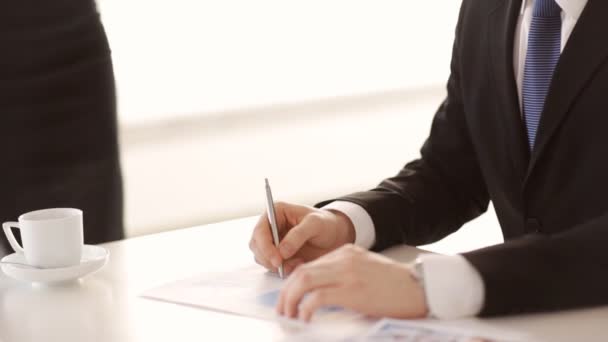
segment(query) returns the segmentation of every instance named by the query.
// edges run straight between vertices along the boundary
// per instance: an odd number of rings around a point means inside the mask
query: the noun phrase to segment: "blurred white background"
[[[99,0],[99,7],[113,51],[118,90],[123,166],[126,196],[126,227],[130,236],[262,213],[264,206],[263,178],[269,176],[276,199],[311,204],[323,199],[373,187],[383,178],[395,174],[405,162],[415,157],[428,132],[433,114],[445,94],[444,85],[448,75],[451,46],[460,2],[455,0],[411,1],[326,1],[244,0],[200,1]],[[494,213],[491,209],[483,218],[450,238],[458,242],[459,250],[495,243],[501,239]]]

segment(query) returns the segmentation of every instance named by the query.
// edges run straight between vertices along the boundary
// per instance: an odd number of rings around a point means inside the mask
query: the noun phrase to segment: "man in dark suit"
[[[295,269],[282,290],[278,312],[307,320],[320,305],[340,305],[378,316],[421,317],[428,314],[444,318],[554,310],[608,304],[608,162],[603,152],[608,143],[608,114],[605,103],[608,92],[608,25],[608,2],[599,0],[464,0],[456,30],[447,97],[436,113],[430,135],[421,150],[421,158],[406,165],[396,176],[385,180],[376,188],[319,204],[320,209],[288,204],[278,204],[278,219],[283,238],[279,248],[273,247],[267,220],[263,215],[256,227],[250,245],[258,262],[271,270],[283,263],[288,273]],[[420,245],[438,241],[485,211],[492,200],[505,238],[505,243],[455,256],[425,256],[413,265],[402,265],[364,249],[381,250],[396,244]]]
[[[110,49],[93,0],[24,0],[0,3],[0,102],[0,154],[3,163],[0,175],[2,194],[0,201],[0,218],[5,221],[16,220],[17,216],[28,211],[52,207],[77,207],[84,211],[84,243],[94,244],[123,238],[122,205],[122,182],[119,162],[114,81]],[[0,257],[11,250],[2,233],[0,239]]]

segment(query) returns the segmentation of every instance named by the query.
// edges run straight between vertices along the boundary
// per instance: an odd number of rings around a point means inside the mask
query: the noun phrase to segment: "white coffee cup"
[[[83,245],[83,214],[81,210],[70,208],[54,208],[34,211],[23,214],[18,218],[18,222],[3,222],[3,229],[12,248],[18,253],[23,253],[27,262],[31,265],[44,268],[52,268],[72,266],[80,263]],[[13,234],[11,228],[20,228],[23,247],[19,245]]]

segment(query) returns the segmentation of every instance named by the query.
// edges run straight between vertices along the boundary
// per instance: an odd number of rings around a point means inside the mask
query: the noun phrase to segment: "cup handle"
[[[18,222],[6,222],[2,224],[2,226],[5,234],[11,246],[14,250],[15,252],[20,253],[24,253],[24,249],[20,246],[15,237],[12,231],[12,227],[13,228],[21,229]]]

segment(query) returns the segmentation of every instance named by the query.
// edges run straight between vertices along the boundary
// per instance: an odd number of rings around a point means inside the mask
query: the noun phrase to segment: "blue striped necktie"
[[[560,56],[561,44],[561,9],[555,0],[535,0],[532,20],[528,36],[528,46],[525,64],[522,94],[524,117],[530,150],[533,150],[544,104],[554,72]]]

